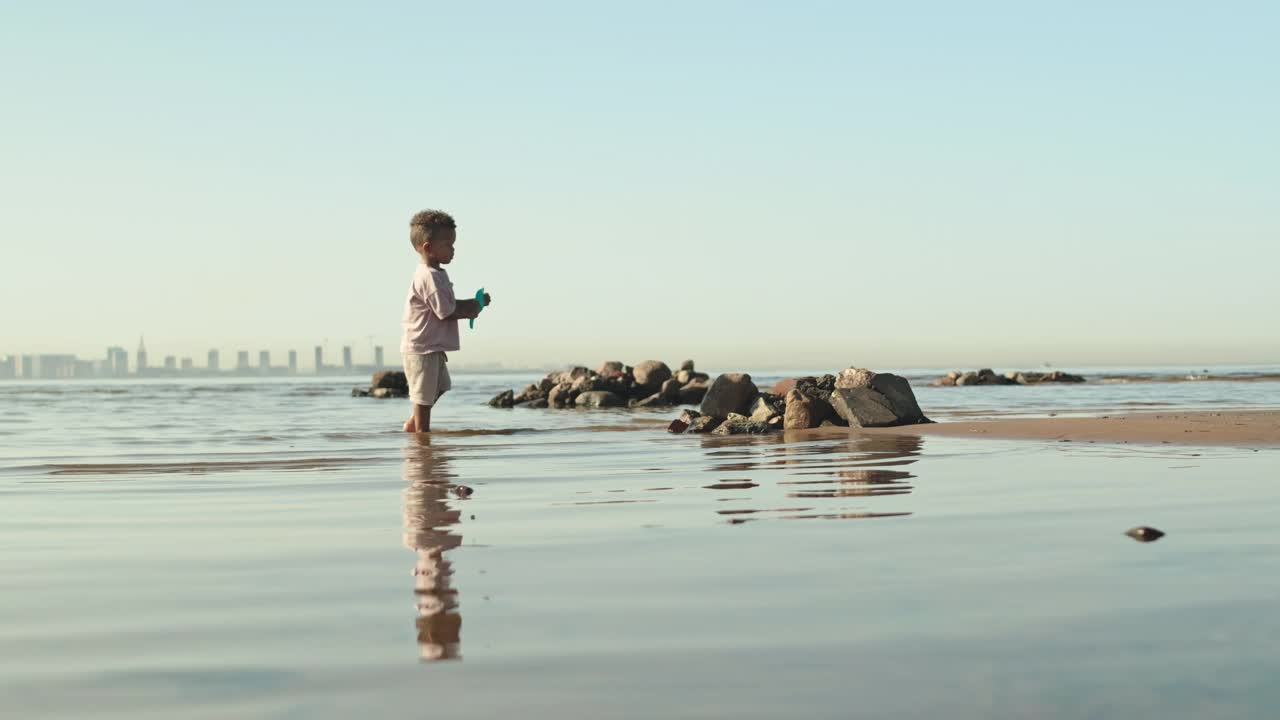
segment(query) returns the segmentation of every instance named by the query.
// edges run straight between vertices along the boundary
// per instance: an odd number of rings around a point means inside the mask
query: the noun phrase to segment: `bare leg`
[[[413,411],[413,422],[415,426],[412,431],[417,432],[430,432],[430,428],[431,406],[428,405],[414,404]]]

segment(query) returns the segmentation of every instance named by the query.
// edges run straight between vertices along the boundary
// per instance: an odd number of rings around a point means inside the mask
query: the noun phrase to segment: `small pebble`
[[[466,498],[471,496],[474,492],[472,488],[464,485],[457,485],[452,489],[455,495],[460,498]]]
[[[1129,529],[1125,534],[1138,542],[1152,542],[1164,536],[1165,533],[1157,529],[1146,526],[1140,526]]]

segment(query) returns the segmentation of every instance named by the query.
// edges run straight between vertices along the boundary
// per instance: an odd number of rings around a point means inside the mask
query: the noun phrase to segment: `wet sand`
[[[1031,418],[946,422],[916,426],[862,430],[874,434],[912,434],[960,437],[981,437],[1050,440],[1062,442],[1139,443],[1148,444],[1217,445],[1248,447],[1280,447],[1280,410],[1253,411],[1132,413],[1088,418]]]

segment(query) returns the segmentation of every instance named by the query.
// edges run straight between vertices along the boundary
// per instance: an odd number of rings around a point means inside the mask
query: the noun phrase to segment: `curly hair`
[[[434,232],[438,229],[448,228],[452,229],[457,227],[455,221],[448,213],[437,210],[424,210],[415,214],[410,221],[410,239],[415,251],[420,251],[430,240]]]

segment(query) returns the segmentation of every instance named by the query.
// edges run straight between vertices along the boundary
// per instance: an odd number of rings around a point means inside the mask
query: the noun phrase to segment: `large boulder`
[[[879,393],[869,388],[838,388],[832,393],[830,401],[834,411],[852,427],[887,427],[899,424],[898,418],[891,408],[887,399]]]
[[[713,431],[721,424],[722,420],[718,418],[707,415],[699,415],[692,420],[688,425],[687,433],[694,434],[700,434],[709,433]]]
[[[384,388],[392,391],[395,396],[407,396],[409,393],[407,378],[403,371],[386,370],[373,373],[370,390],[380,389]]]
[[[664,362],[653,360],[648,360],[637,364],[634,368],[633,373],[636,384],[652,392],[659,390],[664,382],[672,378],[673,374],[668,366]]]
[[[511,408],[515,405],[513,390],[505,390],[500,393],[491,399],[488,403],[491,407],[500,408]]]
[[[885,427],[925,423],[930,422],[923,414],[906,379],[890,373],[872,374],[869,387],[836,388],[831,394],[830,403],[836,414],[854,427]]]
[[[877,373],[864,368],[859,368],[851,367],[841,371],[836,377],[835,386],[836,389],[841,389],[864,388],[871,387],[872,380],[876,377]]]
[[[700,404],[703,400],[709,388],[709,383],[701,381],[693,381],[680,388],[679,395],[679,404]]]
[[[624,364],[618,361],[604,361],[596,372],[601,376],[608,377],[615,375],[620,375],[624,373]]]
[[[692,372],[695,371],[695,365],[693,360],[685,360],[681,365],[680,370]]]
[[[905,378],[891,373],[878,373],[872,378],[870,388],[879,393],[888,400],[889,406],[898,419],[896,425],[925,423],[929,421],[925,416],[916,399],[909,383]]]
[[[586,377],[590,377],[592,374],[590,370],[583,366],[575,366],[565,370],[551,373],[546,377],[554,385],[571,383],[580,378]]]
[[[582,392],[575,399],[575,406],[581,408],[599,408],[620,407],[626,404],[625,399],[612,392],[600,390]]]
[[[659,393],[660,395],[671,402],[676,403],[680,401],[680,392],[682,385],[676,378],[671,378],[662,383]]]
[[[783,425],[783,429],[806,429],[815,428],[821,425],[823,421],[828,420],[835,416],[835,411],[826,400],[813,397],[793,387],[786,395],[786,406]]]
[[[703,414],[722,419],[734,413],[746,415],[759,392],[750,375],[745,373],[726,373],[720,375],[713,381],[701,403],[700,409]]]
[[[553,408],[562,408],[571,405],[574,401],[578,393],[570,382],[562,382],[551,389],[547,397],[549,406]]]

